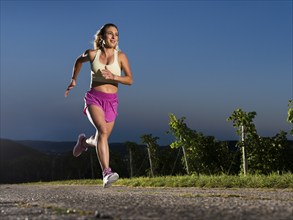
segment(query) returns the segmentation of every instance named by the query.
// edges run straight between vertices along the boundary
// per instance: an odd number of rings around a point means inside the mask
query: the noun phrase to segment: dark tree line
[[[160,139],[150,134],[141,135],[141,144],[133,142],[126,142],[120,145],[119,148],[110,148],[110,163],[112,168],[119,173],[122,178],[128,178],[144,176],[159,176],[182,175],[195,173],[196,174],[217,175],[221,174],[238,175],[242,173],[244,166],[243,147],[245,147],[245,159],[249,173],[254,174],[263,174],[293,172],[293,143],[286,138],[287,132],[281,131],[273,137],[260,137],[257,132],[252,120],[256,114],[255,112],[247,113],[238,108],[228,119],[233,122],[233,126],[237,129],[237,134],[245,139],[240,138],[239,141],[218,141],[212,136],[206,136],[200,132],[189,128],[185,121],[184,117],[177,119],[175,115],[170,114],[169,129],[167,133],[171,134],[175,137],[175,141],[168,146],[159,146],[156,142]],[[73,157],[71,151],[57,154],[48,154],[37,151],[27,147],[18,145],[12,141],[2,139],[0,147],[0,183],[11,183],[79,179],[97,179],[102,178],[102,173],[96,155],[95,149],[90,149],[77,158]],[[288,121],[292,123],[292,111],[288,111]]]

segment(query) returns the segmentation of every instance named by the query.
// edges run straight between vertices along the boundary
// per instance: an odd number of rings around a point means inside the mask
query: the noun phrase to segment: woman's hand
[[[74,87],[75,87],[76,83],[76,80],[74,79],[72,79],[70,84],[67,88],[64,95],[66,96],[64,97],[67,97],[69,93],[70,90]]]
[[[101,70],[102,76],[106,79],[110,80],[114,80],[115,77],[114,74],[111,73],[107,68],[107,66],[105,66],[105,69]]]

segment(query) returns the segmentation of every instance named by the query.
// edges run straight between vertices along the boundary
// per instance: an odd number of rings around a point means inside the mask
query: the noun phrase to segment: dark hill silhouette
[[[50,162],[50,158],[45,154],[33,149],[16,142],[9,140],[5,139],[1,139],[0,146],[0,183],[14,183],[30,181],[38,181],[41,179],[46,180],[45,176],[47,173],[46,168]]]
[[[0,139],[0,160],[3,161],[10,160],[8,161],[14,160],[18,160],[18,159],[32,156],[35,157],[44,157],[44,154],[30,147],[12,140],[4,139]]]
[[[74,146],[76,142],[72,142],[68,141],[64,142],[43,141],[24,140],[20,141],[17,141],[17,143],[19,143],[23,145],[34,149],[45,153],[51,154],[62,153],[72,151],[73,147]]]
[[[76,143],[77,142],[71,141],[62,142],[44,141],[38,141],[26,140],[22,140],[20,141],[15,141],[15,142],[27,147],[32,148],[41,152],[43,152],[49,154],[59,154],[71,152]],[[126,143],[109,143],[109,147],[111,151],[114,151],[120,154],[124,155],[128,154],[127,148],[125,144]],[[138,145],[143,148],[144,146],[142,145]]]
[[[72,156],[72,149],[76,142],[69,142],[35,141],[29,140],[21,141],[17,141],[5,139],[0,139],[0,183],[15,183],[26,182],[45,181],[65,179],[100,178],[101,173],[94,148],[90,148],[87,152],[76,158]],[[123,143],[110,143],[111,158],[113,167],[121,173],[121,176],[127,176],[127,169],[128,165],[127,163],[128,151],[126,145]],[[139,146],[142,151],[145,151],[144,146]]]

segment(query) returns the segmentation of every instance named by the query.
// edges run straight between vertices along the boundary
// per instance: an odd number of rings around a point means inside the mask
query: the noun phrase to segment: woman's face
[[[119,39],[118,31],[115,27],[111,26],[106,29],[104,38],[105,44],[106,47],[115,48],[116,48],[116,47],[118,43],[118,37]]]

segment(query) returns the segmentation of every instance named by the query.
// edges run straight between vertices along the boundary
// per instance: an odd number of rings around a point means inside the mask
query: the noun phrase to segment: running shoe
[[[80,134],[78,137],[78,138],[77,142],[73,150],[73,155],[76,157],[80,156],[83,151],[87,151],[88,148],[84,146],[83,145],[83,140],[86,138],[85,134]]]
[[[104,170],[103,173],[103,187],[106,188],[110,187],[112,184],[113,183],[119,179],[119,175],[117,173],[113,172],[112,172],[111,168],[108,168]]]

